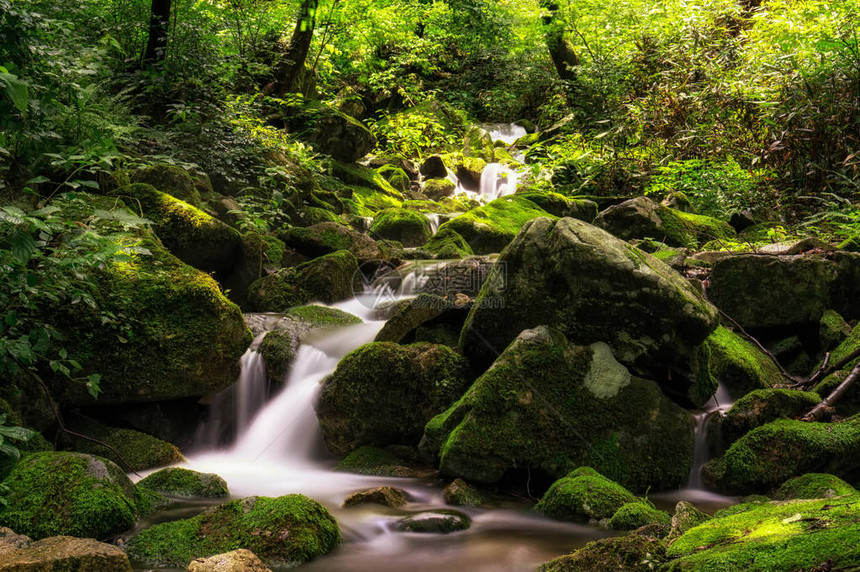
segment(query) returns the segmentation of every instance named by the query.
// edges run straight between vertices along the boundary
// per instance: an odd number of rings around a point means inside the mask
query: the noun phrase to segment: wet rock
[[[301,228],[297,227],[278,233],[278,237],[282,240],[287,247],[295,250],[310,258],[314,258],[342,250],[346,250],[352,253],[360,263],[376,260],[383,258],[382,252],[374,240],[366,235],[339,224],[331,222],[324,222],[312,226]]]
[[[573,471],[565,477],[553,483],[534,508],[555,519],[583,522],[607,520],[626,504],[638,502],[636,497],[628,490],[588,467],[582,467]]]
[[[665,559],[665,547],[658,537],[635,535],[607,538],[591,542],[569,555],[562,556],[539,567],[537,572],[590,572],[616,570],[627,572],[650,572]]]
[[[127,556],[120,548],[91,539],[66,536],[56,536],[44,539],[8,552],[0,551],[0,570],[19,572],[131,572],[132,568]]]
[[[422,191],[427,198],[434,201],[440,201],[445,198],[453,195],[456,189],[456,185],[451,180],[444,178],[436,178],[432,179],[424,180]]]
[[[763,425],[781,418],[794,419],[801,417],[819,403],[822,398],[815,393],[797,390],[779,389],[763,389],[750,392],[739,399],[719,421],[719,431],[723,444],[727,446],[752,430]]]
[[[429,511],[418,513],[398,521],[395,526],[398,531],[405,532],[439,534],[446,534],[468,529],[471,524],[471,519],[465,514],[452,510],[440,510],[436,511]]]
[[[768,388],[784,382],[785,378],[773,361],[751,342],[720,325],[705,341],[703,350],[706,357],[702,365],[706,363],[710,373],[714,378],[725,385],[733,395],[742,395],[754,390]]]
[[[701,511],[688,501],[681,501],[676,504],[674,513],[671,518],[670,531],[667,538],[672,540],[680,536],[689,530],[710,519],[711,516]]]
[[[404,247],[415,247],[424,245],[432,234],[429,220],[421,213],[406,209],[386,209],[377,214],[370,228],[370,234],[378,239],[393,240],[402,243]]]
[[[187,571],[190,572],[271,572],[259,558],[251,551],[244,549],[239,549],[233,551],[205,558],[199,558],[192,561],[188,566]]]
[[[447,175],[447,169],[441,156],[439,155],[431,155],[423,161],[420,167],[420,172],[426,179],[444,179]]]
[[[623,505],[613,514],[608,523],[609,527],[616,530],[631,530],[650,525],[666,525],[672,520],[669,514],[645,503],[640,501],[629,503]]]
[[[363,446],[352,452],[336,466],[336,470],[346,472],[365,475],[401,478],[418,478],[427,476],[435,471],[429,469],[417,467],[417,460],[411,455],[403,455],[392,446],[385,449]]]
[[[383,486],[354,493],[348,496],[344,501],[343,506],[347,507],[365,504],[377,504],[393,508],[398,508],[405,505],[407,501],[403,490],[387,486]]]
[[[178,467],[169,467],[151,474],[138,482],[137,486],[170,496],[188,498],[221,498],[229,496],[227,484],[220,476],[210,473],[202,473]]]
[[[462,506],[479,507],[486,503],[486,499],[482,493],[462,479],[458,478],[451,482],[444,490],[444,497],[447,504],[455,506]]]
[[[473,255],[474,253],[471,247],[461,235],[448,227],[440,230],[432,237],[428,241],[424,248],[438,259],[461,259]]]

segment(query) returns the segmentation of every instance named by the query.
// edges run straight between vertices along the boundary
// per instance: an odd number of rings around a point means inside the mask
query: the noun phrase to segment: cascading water
[[[265,365],[262,356],[256,349],[258,340],[257,339],[241,358],[241,369],[240,377],[237,383],[236,406],[236,426],[239,433],[247,429],[254,415],[263,405],[267,397],[267,382]]]
[[[500,123],[496,124],[485,124],[482,127],[489,132],[494,141],[502,141],[508,145],[511,145],[521,138],[527,135],[527,130],[522,126],[512,123],[509,124]]]
[[[431,234],[434,235],[436,234],[441,224],[441,216],[437,213],[426,213],[425,216],[428,220],[430,224],[431,230]]]
[[[516,192],[518,181],[518,175],[516,171],[499,163],[491,163],[486,165],[481,176],[479,195],[486,200],[491,200],[512,194]]]

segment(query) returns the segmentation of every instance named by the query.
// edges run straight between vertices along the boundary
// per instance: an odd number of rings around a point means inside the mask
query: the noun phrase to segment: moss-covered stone
[[[346,497],[343,504],[344,507],[355,506],[366,504],[377,504],[394,508],[398,508],[403,506],[407,503],[404,491],[388,486],[384,486],[353,493]]]
[[[428,420],[449,406],[464,392],[470,382],[467,362],[448,347],[428,344],[417,344],[402,346],[388,342],[375,342],[361,347],[342,359],[334,373],[324,382],[317,407],[317,413],[326,445],[334,454],[344,455],[361,446],[382,446],[394,444],[416,445]]]
[[[790,478],[810,472],[827,472],[854,482],[860,475],[860,417],[855,417],[840,423],[815,423],[783,419],[758,427],[735,442],[722,457],[709,462],[704,467],[705,482],[719,491],[731,494],[768,491]]]
[[[26,441],[17,441],[13,443],[22,457],[29,453],[52,451],[54,450],[54,446],[44,438],[41,433],[37,432]],[[20,457],[16,458],[11,455],[0,455],[0,480],[5,479],[19,461]],[[23,424],[16,414],[12,413],[7,419],[7,425],[19,426]],[[7,413],[8,403],[4,400],[0,400],[0,413]]]
[[[296,565],[328,553],[340,543],[341,537],[336,520],[321,504],[301,495],[292,494],[276,498],[254,497],[231,501],[192,518],[155,525],[142,531],[128,543],[128,553],[133,558],[153,565],[183,567],[192,560],[241,548],[249,549],[269,565]]]
[[[482,174],[487,165],[486,161],[479,157],[464,157],[457,163],[456,172],[457,177],[466,188],[471,189],[478,189],[480,186]]]
[[[315,327],[334,327],[359,324],[362,323],[361,318],[339,309],[316,305],[308,305],[290,308],[284,312],[285,316],[297,319],[313,325]]]
[[[202,473],[178,467],[168,467],[151,474],[138,482],[137,486],[154,491],[167,496],[187,498],[221,498],[229,496],[227,484],[220,476],[210,473]]]
[[[705,341],[709,353],[708,366],[711,374],[734,394],[743,394],[753,390],[771,387],[784,381],[784,377],[773,361],[751,342],[745,339],[723,326],[719,326]]]
[[[333,222],[325,222],[308,227],[294,227],[278,233],[279,237],[287,247],[291,248],[306,256],[314,258],[342,250],[346,250],[352,253],[360,263],[383,258],[382,252],[374,240],[368,236]]]
[[[189,172],[182,168],[174,165],[155,165],[134,171],[130,177],[132,182],[150,185],[159,191],[196,207],[201,207],[201,199],[200,194]]]
[[[840,497],[847,495],[856,495],[860,494],[855,488],[836,476],[822,473],[808,473],[788,480],[782,484],[772,497],[776,500],[820,499]]]
[[[551,192],[525,191],[523,192],[518,192],[517,195],[532,201],[545,211],[555,216],[562,217],[572,217],[590,223],[597,217],[598,211],[597,203],[586,199],[569,198],[557,193]]]
[[[425,196],[431,200],[438,201],[451,196],[455,192],[456,186],[454,182],[446,178],[435,178],[425,180],[422,187],[422,190]]]
[[[473,157],[480,158],[486,162],[493,162],[494,158],[494,144],[491,135],[487,131],[480,127],[476,126],[472,126],[465,132],[463,152],[464,157]]]
[[[652,524],[665,525],[671,523],[671,516],[667,513],[643,502],[639,501],[623,504],[613,515],[607,524],[610,528],[618,530],[630,530]]]
[[[577,344],[608,343],[616,359],[640,372],[651,372],[666,390],[679,395],[690,394],[692,360],[698,347],[717,326],[717,312],[685,278],[655,258],[598,228],[573,218],[553,219],[540,218],[529,223],[501,256],[497,268],[487,279],[463,329],[461,343],[466,354],[477,364],[484,367],[523,330],[544,324],[556,327]],[[674,371],[671,380],[666,379],[666,369]],[[700,391],[701,397],[710,397],[706,391]]]
[[[578,522],[599,521],[611,518],[618,510],[629,503],[635,503],[639,500],[628,490],[585,466],[554,482],[536,505],[535,509],[553,518]]]
[[[421,294],[411,300],[400,302],[374,340],[378,342],[391,342],[400,343],[404,341],[410,333],[425,323],[439,317],[449,309],[449,303],[444,298],[431,294]]]
[[[390,164],[386,164],[376,169],[379,174],[393,187],[401,192],[406,192],[410,190],[411,186],[411,181],[408,174],[403,169]]]
[[[420,476],[422,472],[410,466],[411,462],[387,450],[373,447],[364,446],[357,449],[351,453],[338,464],[336,470],[344,472],[373,476],[378,476],[402,478],[411,478]]]
[[[399,521],[394,525],[396,529],[403,532],[439,534],[447,534],[467,529],[471,526],[471,519],[466,515],[457,511],[443,509],[437,510],[420,512]]]
[[[510,243],[525,224],[538,217],[554,217],[529,200],[516,195],[511,195],[494,200],[486,205],[475,208],[443,224],[439,230],[450,229],[461,235],[468,242],[475,254],[487,254],[499,252]]]
[[[851,332],[851,327],[839,313],[832,310],[825,310],[819,322],[819,338],[821,345],[822,351],[830,351],[838,346],[847,339]]]
[[[273,572],[252,552],[245,549],[239,549],[225,553],[204,558],[198,558],[193,560],[187,568],[187,572]]]
[[[710,519],[712,517],[695,507],[696,506],[687,501],[680,501],[675,505],[675,510],[670,523],[670,530],[667,537],[670,541],[680,536],[689,530]]]
[[[691,570],[698,572],[712,572],[730,570],[812,570],[826,562],[828,567],[840,568],[860,561],[860,545],[856,541],[860,532],[860,521],[856,518],[860,507],[860,496],[851,496],[837,499],[776,502],[746,505],[742,512],[725,516],[720,515],[688,531],[669,546],[667,555],[674,559],[665,569],[673,572]]]
[[[431,420],[426,427],[422,448],[428,455],[438,456],[442,473],[480,483],[495,483],[519,468],[529,467],[533,473],[559,478],[578,466],[591,465],[609,477],[633,489],[670,488],[685,482],[692,457],[692,421],[687,412],[665,397],[655,383],[631,376],[627,369],[615,360],[610,349],[603,343],[583,347],[569,343],[561,332],[544,327],[523,331],[495,362],[449,410]]]
[[[821,401],[820,397],[813,392],[783,389],[765,389],[750,392],[737,401],[720,421],[720,432],[723,443],[728,445],[752,430],[772,421],[783,418],[793,419],[801,417]]]
[[[370,228],[370,234],[376,238],[398,241],[406,247],[415,247],[424,245],[432,234],[430,221],[421,213],[405,209],[386,209],[377,214]]]
[[[248,305],[254,311],[269,311],[282,312],[291,307],[305,304],[312,301],[331,303],[346,299],[354,294],[358,272],[358,260],[348,251],[343,250],[308,261],[294,268],[284,269],[264,277],[250,286]]]
[[[139,471],[184,462],[185,458],[174,445],[152,436],[132,429],[109,427],[90,419],[79,417],[73,417],[67,423],[74,431],[107,444],[110,448],[91,441],[72,437],[68,443],[64,443],[64,449],[77,452],[98,455],[130,470]],[[118,452],[123,458],[117,457],[114,451]]]
[[[860,413],[860,391],[858,391],[858,386],[852,386],[842,397],[833,404],[833,408],[836,414],[846,418]],[[823,399],[829,396],[845,379],[850,374],[850,369],[847,368],[826,376],[820,383],[815,386],[813,392]]]
[[[710,279],[708,293],[711,301],[744,327],[771,327],[813,323],[818,323],[824,313],[830,306],[830,290],[838,272],[837,264],[825,257],[817,255],[775,256],[739,255],[721,260],[715,263]]]
[[[310,127],[303,135],[320,152],[329,155],[339,161],[349,163],[357,160],[364,156],[372,150],[376,142],[370,130],[357,120],[334,107],[326,104],[315,102],[309,102],[306,106],[312,108],[312,119]]]
[[[606,538],[591,542],[569,555],[562,556],[539,567],[536,572],[593,572],[614,570],[628,572],[650,572],[665,559],[665,545],[654,537],[642,535],[629,535],[629,536]]]
[[[714,239],[731,240],[736,239],[736,233],[728,223],[706,216],[693,214],[663,206],[646,197],[641,196],[610,207],[599,214],[595,220],[595,225],[625,240],[650,237],[674,246],[678,246],[695,248],[702,242]]]
[[[432,253],[437,259],[460,259],[474,254],[473,250],[465,238],[451,228],[446,227],[440,229],[437,233],[430,238],[424,247],[428,251]]]
[[[18,532],[36,539],[59,535],[68,535],[101,539],[131,528],[138,513],[138,496],[132,483],[121,469],[110,461],[86,454],[42,452],[30,455],[21,460],[3,482],[9,490],[5,497],[8,504],[0,513],[0,526],[7,526]]]
[[[267,377],[272,380],[283,381],[292,364],[294,358],[299,344],[298,340],[287,330],[280,329],[271,331],[266,334],[261,343],[259,350],[263,358],[265,364]]]
[[[451,482],[444,490],[444,499],[447,504],[455,506],[460,506],[479,507],[485,504],[487,499],[480,491],[463,480],[458,478]]]
[[[358,198],[354,195],[360,195],[359,200],[364,206],[376,210],[381,210],[381,208],[396,207],[404,200],[403,194],[392,186],[382,175],[372,168],[357,164],[331,163],[331,170],[332,174],[346,184],[354,193],[353,199]],[[376,209],[373,208],[382,204],[387,205]]]

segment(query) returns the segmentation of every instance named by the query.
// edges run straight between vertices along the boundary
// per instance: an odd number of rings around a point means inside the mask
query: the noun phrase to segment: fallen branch
[[[831,412],[833,405],[846,393],[848,389],[860,376],[860,363],[854,367],[846,378],[824,399],[804,416],[801,420],[809,422],[819,421],[826,415]]]

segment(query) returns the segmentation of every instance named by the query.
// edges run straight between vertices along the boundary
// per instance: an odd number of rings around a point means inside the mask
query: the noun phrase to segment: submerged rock
[[[24,545],[10,551],[0,550],[0,570],[19,572],[132,572],[132,567],[126,554],[118,547],[88,538],[77,538],[69,536],[54,536]]]
[[[244,549],[238,549],[226,553],[204,558],[198,558],[194,560],[188,565],[187,572],[272,572],[252,551]]]
[[[575,344],[606,342],[617,360],[641,374],[654,375],[668,390],[681,395],[690,393],[691,362],[699,346],[717,325],[717,312],[686,279],[657,259],[595,227],[570,217],[557,221],[541,218],[527,224],[499,260],[498,269],[485,284],[463,329],[461,340],[465,352],[477,365],[484,367],[523,330],[542,324],[558,327]],[[699,397],[710,397],[704,389]],[[672,371],[671,379],[667,379],[667,370]]]
[[[301,495],[292,494],[276,498],[252,497],[228,502],[189,519],[157,524],[142,531],[128,543],[128,554],[136,559],[157,566],[185,567],[194,559],[222,553],[240,546],[250,550],[268,565],[295,565],[323,555],[334,549],[342,539],[335,518],[319,503]]]
[[[226,481],[218,475],[210,473],[202,473],[178,467],[169,467],[151,474],[138,482],[137,486],[170,496],[189,498],[221,498],[229,496],[229,492]]]
[[[86,454],[45,452],[30,455],[21,460],[2,483],[10,490],[5,496],[8,506],[0,512],[0,526],[7,526],[20,533],[38,539],[58,535],[67,535],[103,539],[131,528],[138,513],[140,499],[133,484],[119,467],[110,461]]]
[[[403,346],[388,342],[375,342],[358,348],[341,360],[333,374],[324,381],[317,407],[317,414],[325,443],[329,450],[338,455],[344,455],[363,445],[382,446],[394,444],[416,445],[427,421],[455,401],[468,386],[469,380],[467,361],[447,347],[423,343]]]
[[[400,531],[405,532],[440,534],[446,534],[467,529],[471,526],[471,519],[465,514],[452,510],[437,510],[423,512],[404,518],[396,523],[395,528]]]
[[[456,404],[427,423],[421,448],[429,456],[438,458],[443,473],[481,483],[496,483],[516,468],[529,467],[532,472],[559,478],[578,466],[590,465],[614,480],[637,490],[670,488],[681,485],[687,479],[693,451],[693,424],[688,413],[663,395],[656,383],[635,377],[615,359],[609,346],[602,342],[586,346],[573,345],[558,331],[543,326],[522,333],[502,354],[489,370],[480,377]]]

